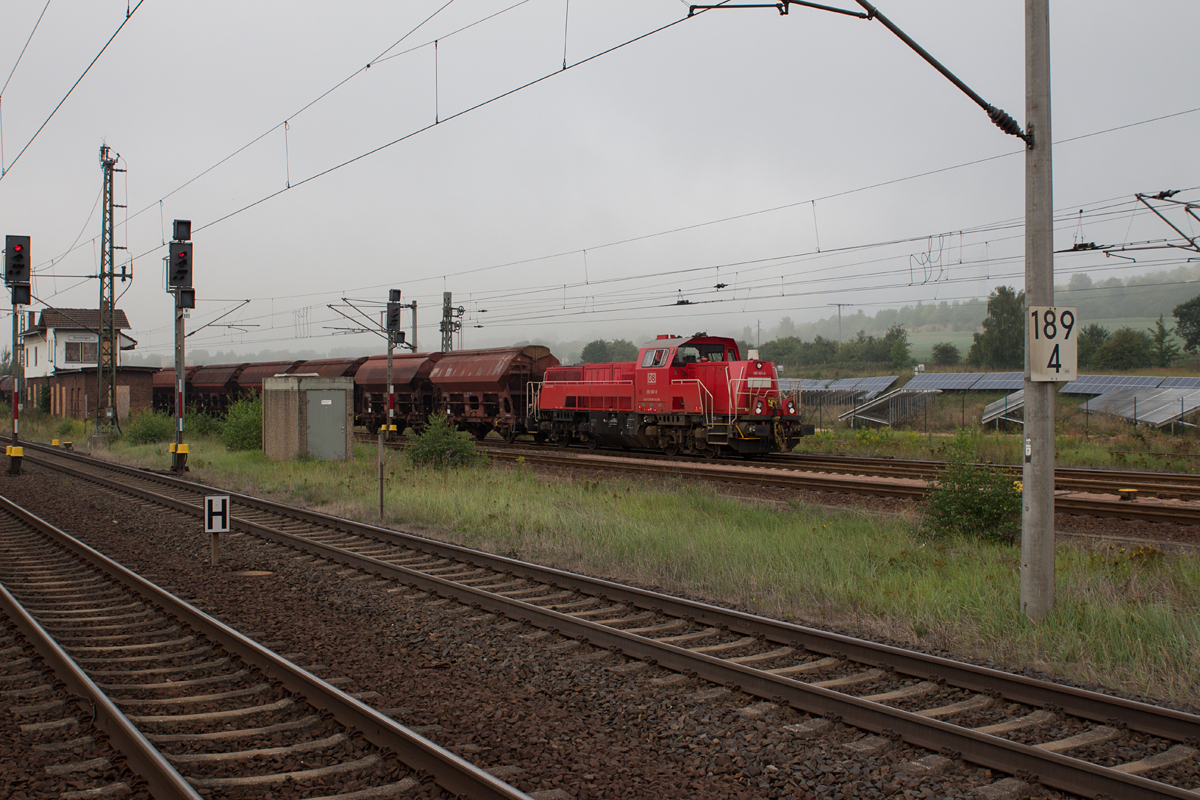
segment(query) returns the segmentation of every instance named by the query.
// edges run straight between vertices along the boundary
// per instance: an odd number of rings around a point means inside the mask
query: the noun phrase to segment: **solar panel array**
[[[1124,417],[1136,422],[1152,424],[1160,427],[1200,409],[1200,387],[1152,388],[1143,387],[1115,389],[1088,400],[1083,406],[1084,411],[1106,413]]]
[[[1067,383],[1059,392],[1065,394],[1079,394],[1100,395],[1113,390],[1129,388],[1150,388],[1157,387],[1165,379],[1161,376],[1088,375],[1080,375],[1076,381]]]
[[[1024,389],[1024,376],[1022,372],[999,372],[995,373],[922,373],[914,376],[903,388],[912,390],[975,391],[1016,391]],[[1064,394],[1099,395],[1118,389],[1185,388],[1200,388],[1200,377],[1179,377],[1108,375],[1080,375],[1076,381],[1066,383],[1059,391]],[[862,399],[872,399],[889,388],[899,376],[884,376],[865,378],[822,379],[780,379],[780,387],[786,390],[808,392],[864,392]]]

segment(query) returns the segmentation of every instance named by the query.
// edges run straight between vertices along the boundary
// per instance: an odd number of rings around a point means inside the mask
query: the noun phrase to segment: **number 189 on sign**
[[[1029,317],[1027,321],[1027,349],[1029,353],[1030,381],[1041,382],[1072,381],[1077,380],[1077,324],[1075,307],[1059,307],[1033,306],[1029,309]]]

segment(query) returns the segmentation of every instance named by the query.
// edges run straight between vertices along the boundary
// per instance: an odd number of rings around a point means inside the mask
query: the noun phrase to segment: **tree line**
[[[1080,369],[1126,370],[1168,367],[1184,353],[1200,352],[1200,295],[1173,308],[1175,326],[1168,327],[1162,314],[1150,329],[1140,330],[1126,326],[1111,330],[1093,322],[1078,331],[1078,365]],[[885,365],[899,370],[912,365],[911,347],[905,325],[893,323],[881,337],[861,329],[844,343],[818,335],[807,341],[793,335],[778,336],[758,347],[760,357],[791,369],[834,364],[849,366]],[[942,367],[965,366],[994,371],[1022,371],[1025,345],[1025,293],[1000,285],[989,295],[981,331],[973,334],[972,344],[965,355],[953,343],[943,342],[933,345],[931,364]],[[580,360],[586,363],[636,360],[638,347],[628,340],[596,340],[583,347]],[[744,356],[751,346],[744,340],[738,342]]]
[[[1098,324],[1085,325],[1078,334],[1078,365],[1080,369],[1126,370],[1169,367],[1181,354],[1181,347],[1172,336],[1177,333],[1183,341],[1182,351],[1194,354],[1200,346],[1200,295],[1190,301],[1176,306],[1173,313],[1177,326],[1168,328],[1161,314],[1152,329],[1140,330],[1125,326],[1112,331]],[[1002,285],[990,294],[987,305],[987,316],[982,323],[983,331],[973,334],[973,342],[966,356],[966,364],[992,370],[1021,370],[1024,366],[1025,336],[1025,294]],[[933,349],[933,364],[958,365],[957,347],[952,354],[941,343]]]

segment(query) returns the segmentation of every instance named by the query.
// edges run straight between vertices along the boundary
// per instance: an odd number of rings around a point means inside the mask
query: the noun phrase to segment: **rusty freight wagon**
[[[442,357],[443,353],[404,353],[393,355],[393,370],[392,383],[395,394],[395,411],[394,418],[398,434],[409,428],[420,431],[436,407],[436,391],[429,378],[434,366]],[[370,356],[355,373],[356,395],[356,424],[364,426],[372,433],[378,431],[381,425],[387,424],[387,355]]]
[[[430,374],[430,381],[438,392],[438,406],[459,429],[469,431],[480,440],[493,430],[510,439],[526,431],[528,386],[542,381],[548,369],[558,365],[558,360],[545,346],[530,346],[460,351],[444,353]]]

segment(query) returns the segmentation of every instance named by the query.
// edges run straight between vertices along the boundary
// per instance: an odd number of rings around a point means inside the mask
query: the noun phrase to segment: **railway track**
[[[669,457],[661,454],[550,447],[488,440],[480,445],[493,460],[511,462],[521,459],[549,466],[603,470],[797,490],[852,494],[919,500],[927,493],[927,483],[945,463],[941,462],[784,454],[747,461],[703,460],[685,456]],[[1124,471],[1056,469],[1056,513],[1192,525],[1200,523],[1200,506],[1188,502],[1200,499],[1200,476]],[[1021,476],[1020,468],[1002,467],[1018,481]],[[389,446],[402,449],[403,441],[394,441]]]
[[[507,450],[491,452],[492,459],[510,461],[522,458],[549,466],[616,471],[620,473],[678,477],[760,487],[765,486],[792,490],[852,494],[920,500],[928,493],[924,479],[846,474],[821,474],[789,467],[779,468],[773,463],[769,465],[725,464],[718,462],[689,460],[635,459],[586,451],[543,451],[536,448],[532,454],[527,451]],[[1122,500],[1115,490],[1109,495],[1059,490],[1055,498],[1055,509],[1058,513],[1184,524],[1200,524],[1200,504],[1154,498],[1132,501]]]
[[[158,800],[280,792],[293,795],[295,786],[307,786],[307,796],[388,798],[410,795],[430,783],[466,797],[517,800],[528,796],[468,763],[136,575],[0,497],[0,607],[63,684],[92,710],[96,723]],[[40,703],[36,700],[23,708],[25,714],[50,714],[44,726],[70,728],[74,716],[62,713],[63,702]],[[33,699],[41,693],[37,686],[22,690]]]
[[[542,629],[581,645],[604,648],[629,660],[625,668],[655,665],[757,698],[756,706],[788,706],[815,716],[788,732],[798,737],[819,735],[837,719],[869,733],[856,744],[865,752],[896,739],[1035,783],[1088,797],[1195,798],[1200,779],[1195,743],[1200,740],[1200,717],[977,666],[890,647],[576,575],[233,494],[235,528],[252,535]],[[189,514],[199,515],[202,495],[220,491],[166,477],[52,453],[33,457],[83,479]],[[934,770],[941,756],[929,755],[925,765]]]

